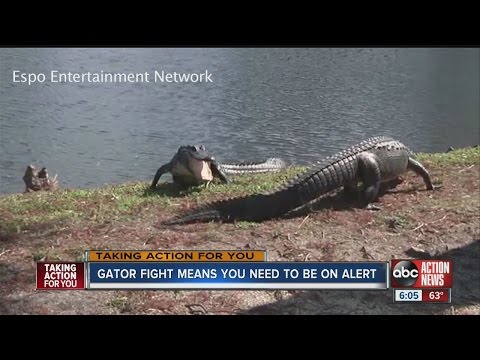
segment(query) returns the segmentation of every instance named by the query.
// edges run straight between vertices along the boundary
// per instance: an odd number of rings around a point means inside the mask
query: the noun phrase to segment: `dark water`
[[[391,135],[400,139],[416,151],[445,151],[449,146],[460,147],[479,143],[480,120],[479,109],[479,49],[185,49],[0,49],[0,194],[24,191],[22,177],[27,164],[47,166],[51,173],[57,173],[62,187],[91,187],[104,184],[140,180],[151,180],[157,168],[170,159],[181,144],[202,143],[220,160],[255,160],[274,155],[302,164],[316,160],[373,135]],[[49,74],[51,70],[78,72],[151,72],[155,71],[204,72],[208,68],[214,83],[60,84],[45,83],[32,85],[13,83],[12,70]]]

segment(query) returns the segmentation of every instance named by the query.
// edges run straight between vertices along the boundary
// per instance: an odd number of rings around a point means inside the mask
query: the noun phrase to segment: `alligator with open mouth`
[[[208,153],[204,145],[186,145],[180,147],[177,152],[169,162],[161,166],[157,171],[151,184],[151,188],[155,189],[159,180],[164,173],[171,173],[174,183],[183,186],[189,186],[212,182],[216,178],[225,183],[229,182],[227,175],[233,174],[261,173],[278,171],[287,167],[287,163],[283,159],[273,157],[260,162],[221,163]]]

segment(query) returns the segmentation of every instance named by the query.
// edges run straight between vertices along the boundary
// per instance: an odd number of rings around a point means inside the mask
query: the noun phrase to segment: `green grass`
[[[408,214],[401,211],[397,211],[389,214],[378,214],[376,218],[375,222],[378,226],[382,226],[386,228],[392,229],[396,229],[405,228],[411,225],[413,221],[412,217]]]
[[[440,167],[453,166],[468,166],[480,163],[480,147],[472,147],[468,148],[460,149],[445,153],[421,153],[417,155],[417,159],[422,162]]]
[[[270,191],[301,172],[305,168],[299,167],[292,167],[281,172],[265,174],[234,176],[229,184],[212,183],[207,186],[194,187],[187,190],[179,191],[173,184],[161,183],[155,191],[148,190],[149,182],[138,182],[107,186],[91,189],[61,189],[50,192],[40,192],[24,194],[0,195],[0,238],[3,234],[27,232],[39,233],[60,228],[76,222],[85,222],[95,225],[127,220],[140,217],[153,216],[158,212],[173,211],[181,204],[187,202],[196,205],[210,201]],[[437,167],[454,166],[468,166],[480,163],[480,147],[456,150],[448,153],[434,154],[418,154],[417,158],[426,164]],[[253,226],[247,223],[240,223],[238,227],[247,228]]]
[[[39,231],[46,226],[38,226],[49,224],[48,229],[52,229],[63,224],[79,221],[84,221],[94,224],[101,224],[132,219],[138,216],[151,214],[179,204],[184,200],[196,203],[206,202],[215,199],[251,194],[271,190],[299,172],[301,168],[293,167],[283,172],[269,174],[247,175],[232,177],[230,184],[211,183],[208,187],[202,186],[195,187],[185,190],[180,190],[170,183],[159,184],[157,190],[150,190],[147,182],[128,183],[91,189],[61,189],[51,192],[39,192],[24,194],[17,194],[0,196],[0,233],[20,233],[26,231]]]

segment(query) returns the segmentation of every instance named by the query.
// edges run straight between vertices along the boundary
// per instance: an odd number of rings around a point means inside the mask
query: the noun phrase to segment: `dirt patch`
[[[426,191],[421,179],[413,174],[406,175],[402,184],[379,199],[377,204],[382,210],[372,211],[353,207],[339,195],[314,205],[312,211],[294,214],[288,218],[257,223],[220,224],[216,223],[164,226],[160,222],[198,204],[190,199],[176,198],[167,206],[155,208],[155,198],[135,205],[130,218],[96,223],[85,220],[58,223],[46,222],[42,225],[23,227],[20,232],[9,227],[0,234],[0,314],[480,314],[480,168],[478,163],[458,166],[441,166],[427,161],[426,165],[430,170],[435,183],[444,185],[440,190]],[[392,291],[145,291],[39,291],[35,289],[35,261],[42,260],[78,261],[87,249],[120,249],[145,250],[168,249],[254,249],[267,250],[270,261],[359,261],[370,260],[385,261],[394,258],[439,258],[452,259],[454,263],[454,287],[452,293],[452,304],[392,304]],[[8,211],[0,209],[0,213],[12,217]]]

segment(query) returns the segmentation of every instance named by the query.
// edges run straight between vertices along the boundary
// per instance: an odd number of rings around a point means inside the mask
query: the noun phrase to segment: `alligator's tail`
[[[330,163],[326,166],[320,165],[298,176],[276,191],[266,194],[257,194],[244,197],[233,198],[212,203],[186,214],[179,218],[168,222],[165,224],[183,224],[187,223],[216,221],[231,222],[236,220],[245,221],[261,221],[278,217],[307,203],[337,188],[354,179],[355,169],[355,161],[342,161],[341,165],[336,162]]]
[[[164,223],[168,225],[215,221],[232,222],[236,220],[243,221],[260,221],[277,217],[288,211],[301,205],[303,202],[300,195],[289,189],[267,195],[263,194],[250,195],[245,197],[233,198],[212,203],[186,214],[177,219],[172,220]]]
[[[220,164],[221,169],[228,174],[258,173],[273,172],[278,171],[287,167],[288,166],[287,162],[280,158],[269,158],[262,162],[247,162],[227,164]]]
[[[222,219],[222,215],[220,211],[216,209],[205,209],[200,209],[193,212],[189,214],[187,214],[182,217],[164,222],[165,225],[186,224],[200,222],[219,221]]]

